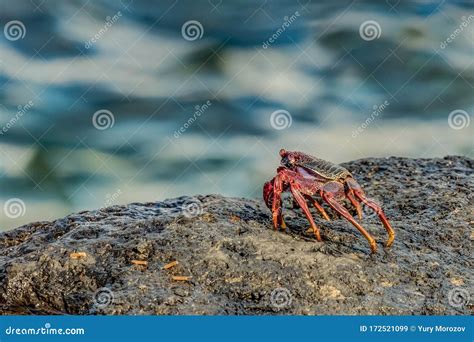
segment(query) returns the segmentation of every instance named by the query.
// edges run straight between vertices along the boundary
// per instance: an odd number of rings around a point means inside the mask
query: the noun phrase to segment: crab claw
[[[264,184],[263,189],[263,196],[266,206],[271,209],[272,207],[273,188],[273,183],[274,179],[272,179]]]
[[[280,225],[282,229],[286,229],[286,224],[283,219],[281,212],[281,201],[278,196],[275,203],[275,196],[274,187],[275,177],[273,179],[265,183],[263,187],[263,197],[266,205],[272,212],[272,217],[275,230],[277,230]]]

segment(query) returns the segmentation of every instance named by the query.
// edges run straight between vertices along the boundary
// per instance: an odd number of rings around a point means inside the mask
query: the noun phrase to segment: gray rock
[[[272,229],[270,213],[261,200],[229,198],[217,195],[182,197],[154,203],[136,203],[74,214],[55,221],[32,223],[0,235],[0,308],[3,313],[140,314],[305,314],[317,315],[346,314],[420,314],[433,315],[468,314],[472,311],[473,267],[472,262],[473,160],[461,157],[447,157],[443,159],[415,159],[395,158],[358,160],[343,165],[351,170],[369,196],[380,202],[397,233],[394,245],[389,249],[382,248],[386,233],[377,217],[368,211],[362,222],[379,241],[379,252],[372,256],[367,242],[348,222],[333,215],[333,221],[324,221],[316,214],[316,222],[320,226],[324,242],[318,243],[306,230],[309,226],[298,209],[288,208],[285,212],[289,229],[277,232]],[[180,264],[164,270],[163,265],[176,260]],[[188,280],[173,280],[172,276],[193,276]],[[146,260],[148,265],[134,265],[133,260]],[[73,252],[84,252],[86,256],[71,258]]]

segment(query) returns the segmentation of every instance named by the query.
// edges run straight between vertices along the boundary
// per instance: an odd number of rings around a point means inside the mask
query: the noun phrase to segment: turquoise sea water
[[[153,201],[186,194],[217,193],[233,196],[260,197],[262,183],[272,176],[278,164],[278,149],[299,150],[336,162],[374,156],[438,157],[453,154],[473,156],[474,68],[474,6],[469,1],[277,1],[95,1],[5,1],[0,1],[0,197],[0,230],[9,229],[31,221],[57,218],[71,212],[122,203]]]

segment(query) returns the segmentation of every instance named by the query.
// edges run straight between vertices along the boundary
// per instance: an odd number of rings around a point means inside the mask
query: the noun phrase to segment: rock
[[[217,195],[176,198],[154,203],[135,203],[74,214],[52,222],[32,223],[0,235],[0,306],[3,313],[133,314],[298,314],[329,315],[333,314],[428,315],[469,314],[472,309],[473,267],[472,262],[473,160],[461,157],[447,157],[442,159],[417,159],[395,158],[358,160],[343,165],[351,170],[369,196],[380,202],[397,233],[396,241],[390,250],[382,247],[387,235],[377,217],[368,210],[362,222],[379,242],[379,252],[372,256],[367,242],[348,222],[333,215],[333,221],[325,221],[316,215],[316,222],[320,226],[324,242],[318,243],[306,230],[309,225],[298,210],[286,209],[285,215],[289,228],[286,232],[273,230],[268,210],[261,200],[229,198]],[[162,268],[175,260],[177,264]]]

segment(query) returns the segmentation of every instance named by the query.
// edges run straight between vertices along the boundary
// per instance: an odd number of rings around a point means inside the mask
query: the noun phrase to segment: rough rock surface
[[[473,217],[473,160],[461,157],[447,157],[443,159],[415,159],[395,158],[358,160],[346,164],[369,195],[382,203],[385,211],[397,233],[396,241],[391,249],[384,249],[382,243],[387,236],[377,217],[366,210],[363,223],[379,242],[379,252],[371,256],[367,241],[348,222],[333,215],[333,221],[325,221],[316,215],[325,242],[319,243],[306,231],[308,225],[298,209],[285,211],[289,229],[285,232],[275,232],[271,225],[269,211],[260,200],[228,198],[216,195],[177,198],[155,203],[136,203],[74,214],[55,221],[34,223],[0,234],[0,310],[4,313],[137,314],[425,314],[433,315],[468,314],[472,311],[473,267],[472,263]],[[173,276],[193,276],[188,280],[173,280]],[[176,260],[179,264],[164,270],[164,265]],[[135,265],[134,260],[147,261],[147,265]]]

